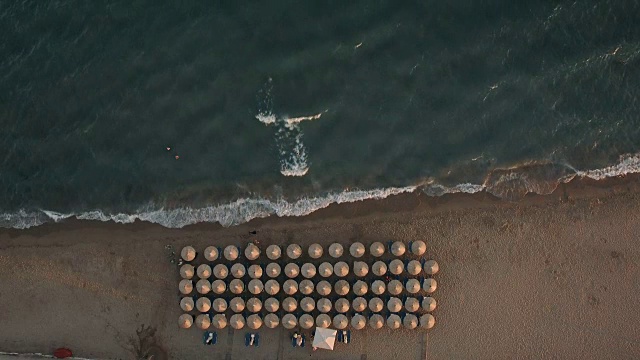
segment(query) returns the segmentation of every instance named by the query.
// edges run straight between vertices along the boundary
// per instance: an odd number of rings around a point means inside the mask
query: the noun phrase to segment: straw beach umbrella
[[[338,258],[342,256],[344,252],[344,249],[342,245],[338,243],[334,243],[329,246],[329,252],[330,256],[334,258]]]
[[[396,297],[392,297],[388,300],[387,304],[387,308],[390,312],[395,313],[399,312],[402,308],[402,303],[400,299]]]
[[[226,285],[224,281],[219,279],[212,281],[211,286],[212,292],[219,295],[220,294],[224,293],[224,292],[226,289]]]
[[[345,313],[349,310],[350,306],[350,304],[348,300],[344,298],[340,298],[338,299],[337,299],[334,305],[335,310],[340,313]]]
[[[316,274],[316,268],[313,264],[309,263],[304,263],[301,269],[302,276],[309,279],[315,276]]]
[[[179,285],[179,289],[182,294],[186,295],[190,294],[193,290],[193,282],[190,280],[184,279],[180,281]]]
[[[276,314],[270,313],[264,317],[264,323],[266,327],[271,329],[276,328],[279,324],[280,323],[279,318]]]
[[[383,255],[385,251],[385,248],[383,244],[379,242],[375,242],[370,245],[370,251],[371,255],[375,257],[379,257]]]
[[[363,277],[367,275],[369,271],[369,269],[368,265],[364,262],[360,261],[356,261],[355,263],[354,261],[354,274],[358,277]]]
[[[373,264],[372,269],[372,271],[375,275],[380,276],[382,276],[386,274],[387,270],[387,265],[382,261],[377,261]]]
[[[330,277],[333,273],[333,265],[327,262],[324,262],[319,265],[318,270],[319,274],[323,277]]]
[[[422,271],[422,267],[419,261],[415,260],[411,260],[407,265],[407,272],[412,275],[418,275]]]
[[[316,307],[320,313],[327,313],[331,310],[332,306],[330,300],[326,298],[321,298],[317,300]]]
[[[185,261],[189,262],[194,260],[196,256],[196,252],[194,248],[191,246],[185,246],[181,251],[181,256]]]
[[[331,319],[329,316],[329,315],[322,313],[324,314],[319,314],[316,318],[316,326],[322,328],[328,328],[331,324]]]
[[[302,253],[302,248],[297,244],[290,244],[287,248],[287,255],[290,259],[294,259],[294,260],[300,257]]]
[[[385,291],[386,290],[386,286],[384,282],[380,280],[375,280],[372,284],[371,286],[371,290],[374,294],[379,295],[383,294]]]
[[[359,258],[363,256],[365,252],[365,248],[363,244],[359,242],[355,242],[351,245],[349,250],[352,257]]]
[[[389,264],[388,269],[392,274],[397,275],[398,275],[402,273],[404,269],[404,265],[402,261],[398,259],[393,259]]]
[[[213,308],[215,312],[222,313],[226,311],[228,307],[227,301],[225,299],[221,298],[215,298],[213,302]]]
[[[362,296],[366,294],[368,290],[368,286],[367,285],[364,281],[359,280],[357,280],[353,287],[353,291],[355,295]]]
[[[424,268],[426,273],[430,275],[436,274],[439,270],[439,266],[437,262],[434,260],[429,260],[425,262]]]
[[[338,295],[342,295],[343,296],[347,294],[348,294],[350,288],[349,283],[345,280],[340,280],[335,283],[335,291]]]
[[[328,296],[331,292],[332,288],[329,282],[322,280],[316,286],[316,291],[319,295],[324,296]]]
[[[437,283],[435,279],[431,278],[428,278],[423,281],[423,288],[425,292],[430,293],[434,293],[437,288]]]
[[[195,322],[199,329],[205,330],[209,328],[211,324],[210,318],[208,314],[201,314],[196,317]]]
[[[254,297],[247,300],[246,305],[247,310],[252,313],[259,313],[262,308],[262,303],[260,299]]]
[[[208,246],[204,251],[204,255],[205,259],[211,262],[217,260],[219,256],[219,252],[217,247],[213,246]]]
[[[360,314],[355,314],[351,319],[351,325],[354,329],[358,330],[363,329],[366,325],[366,320],[364,316]]]
[[[262,326],[263,322],[259,315],[257,314],[252,314],[247,317],[246,321],[247,327],[254,330],[258,329]]]
[[[322,246],[316,243],[313,243],[308,249],[308,253],[311,258],[316,259],[320,258],[323,254],[323,250]]]
[[[260,294],[263,290],[264,286],[261,280],[257,279],[253,279],[249,281],[248,285],[248,289],[251,294],[256,295]]]
[[[372,312],[377,313],[381,311],[382,311],[384,303],[383,303],[382,299],[378,298],[379,297],[374,297],[369,300],[369,308]]]
[[[383,327],[384,321],[383,317],[379,314],[373,314],[370,318],[368,324],[369,322],[369,326],[374,329],[379,329]]]
[[[249,277],[253,279],[258,279],[262,277],[263,273],[262,267],[259,265],[256,264],[249,266],[248,271]]]
[[[408,279],[406,283],[406,288],[409,293],[414,294],[420,291],[421,289],[420,282],[416,279]]]
[[[302,298],[299,305],[301,310],[308,313],[314,310],[315,308],[315,301],[310,297],[305,297],[303,298]]]
[[[232,328],[238,330],[244,328],[245,324],[245,320],[242,314],[235,314],[231,316],[230,321],[229,321]]]
[[[214,266],[213,272],[215,277],[219,279],[224,279],[228,276],[229,272],[227,266],[223,264],[218,264]]]
[[[401,324],[401,321],[400,317],[396,314],[392,314],[388,316],[387,321],[387,326],[392,329],[396,329],[400,328]]]
[[[285,270],[284,271],[286,276],[290,278],[294,278],[298,276],[300,272],[300,269],[298,265],[294,263],[289,263],[285,266]]]
[[[229,289],[231,293],[236,294],[241,294],[244,290],[244,283],[239,279],[234,279],[230,282],[229,287]]]
[[[224,329],[227,325],[228,323],[225,315],[223,314],[217,314],[213,316],[212,320],[212,324],[215,328],[220,329]]]
[[[276,295],[280,290],[280,286],[278,282],[276,280],[270,279],[265,284],[265,292],[270,295]]]
[[[224,256],[227,260],[232,261],[236,260],[237,259],[239,255],[239,251],[237,247],[233,245],[228,245],[224,250]]]
[[[231,270],[230,271],[232,276],[236,278],[241,278],[246,274],[246,270],[244,265],[240,263],[236,263],[231,266]]]
[[[313,293],[314,289],[314,285],[312,281],[310,280],[304,279],[306,280],[302,280],[299,284],[299,292],[305,295],[309,295]]]
[[[297,309],[298,305],[296,299],[292,297],[286,297],[282,302],[282,309],[286,312],[293,312]]]
[[[276,298],[270,297],[265,300],[264,305],[264,309],[268,312],[269,312],[273,313],[278,311],[280,307],[280,303],[279,302]]]
[[[359,312],[363,312],[367,307],[367,302],[365,298],[361,297],[356,297],[352,302],[352,307],[354,311]]]
[[[307,314],[302,314],[304,315],[301,315],[298,321],[299,324],[301,328],[305,329],[309,329],[314,326],[314,319],[311,315]]]
[[[404,327],[408,329],[415,329],[418,325],[418,320],[416,316],[412,314],[407,314],[404,316],[403,323]]]
[[[297,326],[297,319],[294,314],[287,313],[289,314],[285,314],[282,318],[282,324],[285,329],[292,329]]]
[[[204,313],[208,312],[211,308],[211,302],[208,298],[204,297],[201,297],[197,299],[196,304],[196,308],[197,308],[199,312]]]
[[[333,327],[339,330],[345,329],[348,325],[348,321],[347,317],[343,314],[338,314],[334,316],[333,321]]]
[[[342,261],[338,261],[334,266],[334,274],[339,277],[344,277],[348,275],[349,271],[349,267],[347,263]]]
[[[260,253],[260,249],[255,245],[251,243],[246,246],[244,254],[245,253],[246,258],[251,261],[255,260],[259,257]]]
[[[181,309],[186,312],[192,311],[194,307],[194,302],[192,297],[185,297],[181,299],[180,304]]]
[[[187,314],[183,314],[179,317],[179,321],[178,322],[180,327],[186,329],[191,327],[193,323],[193,318],[191,315]]]
[[[435,324],[435,318],[433,315],[429,314],[425,314],[420,317],[420,326],[423,328],[429,329],[433,327]]]
[[[245,302],[242,298],[238,297],[235,297],[231,299],[229,303],[229,307],[233,312],[238,313],[244,311],[245,307]]]
[[[391,280],[387,285],[387,291],[392,295],[397,295],[401,293],[403,289],[402,283],[400,281],[396,280]]]
[[[296,281],[291,279],[289,279],[284,282],[282,287],[284,292],[289,295],[291,295],[295,294],[298,290],[298,285]]]
[[[419,256],[424,254],[426,251],[426,243],[420,240],[416,240],[418,241],[413,241],[411,244],[411,252],[415,255]]]
[[[422,301],[422,307],[425,311],[429,312],[434,311],[437,305],[436,300],[432,297],[425,297]]]
[[[272,277],[270,278],[275,278],[280,275],[281,272],[281,268],[279,264],[275,263],[269,263],[266,267],[266,272],[267,276]]]
[[[189,279],[193,278],[194,274],[194,267],[190,264],[185,264],[181,266],[180,270],[180,274],[183,279]]]
[[[202,264],[198,266],[197,271],[198,277],[202,279],[207,279],[211,276],[212,272],[211,267],[207,264]]]
[[[392,254],[397,257],[404,255],[404,254],[406,251],[406,247],[404,243],[400,241],[397,241],[392,244],[391,249]]]
[[[281,248],[277,245],[269,245],[267,248],[266,253],[267,257],[271,260],[276,260],[280,258],[282,253]]]
[[[204,295],[210,292],[211,290],[211,284],[208,280],[202,279],[196,283],[196,288],[198,292],[199,293]]]
[[[420,306],[419,300],[414,297],[408,297],[405,301],[404,305],[405,309],[409,312],[415,312],[419,310]]]

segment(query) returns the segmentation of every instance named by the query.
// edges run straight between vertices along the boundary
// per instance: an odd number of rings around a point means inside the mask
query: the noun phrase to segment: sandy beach
[[[415,194],[401,195],[382,200],[331,206],[303,218],[266,218],[228,229],[206,223],[176,230],[145,223],[122,225],[110,223],[71,221],[24,230],[0,230],[0,351],[51,353],[56,347],[67,346],[79,357],[103,359],[136,359],[157,351],[156,358],[187,359],[211,358],[220,359],[522,359],[640,359],[640,296],[640,183],[638,175],[598,182],[578,179],[560,186],[551,196],[529,196],[517,203],[501,201],[485,193],[447,195],[437,198]],[[439,261],[436,325],[430,332],[386,329],[355,332],[352,345],[339,344],[334,352],[293,349],[288,342],[288,332],[281,327],[274,330],[261,329],[262,343],[260,349],[244,348],[244,331],[221,330],[217,346],[203,346],[200,329],[178,329],[177,319],[180,314],[177,267],[168,261],[165,246],[169,244],[178,249],[187,244],[202,249],[208,245],[247,244],[254,229],[261,245],[298,243],[303,244],[359,241],[368,244],[374,241],[422,239],[427,242],[427,254]]]

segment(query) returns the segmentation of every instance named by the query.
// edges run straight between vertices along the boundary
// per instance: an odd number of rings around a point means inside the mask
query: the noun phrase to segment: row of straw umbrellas
[[[351,292],[357,296],[363,296],[367,294],[381,295],[387,293],[394,295],[398,295],[405,291],[409,294],[416,294],[423,291],[431,295],[437,288],[437,281],[433,278],[427,278],[422,281],[411,278],[404,283],[398,280],[394,279],[386,283],[381,280],[375,280],[369,285],[366,281],[358,280],[352,285],[347,280],[337,280],[333,286],[327,280],[322,280],[316,283],[308,279],[300,282],[290,279],[283,282],[282,287],[278,281],[271,279],[264,282],[258,279],[252,279],[246,284],[240,279],[232,279],[228,285],[225,281],[218,279],[211,282],[205,279],[198,280],[195,284],[196,292],[203,295],[211,293],[221,295],[226,292],[238,295],[247,292],[254,295],[265,293],[273,296],[281,292],[290,296],[298,293],[309,295],[316,293],[321,296],[328,296],[333,292],[338,295],[345,296]],[[179,282],[179,291],[184,295],[189,295],[193,293],[194,287],[192,280],[184,279]]]
[[[337,329],[346,329],[350,324],[352,328],[357,330],[365,328],[367,324],[374,329],[379,329],[385,325],[392,329],[397,329],[402,326],[409,329],[414,329],[418,327],[429,329],[435,325],[435,317],[430,314],[422,314],[419,319],[415,314],[406,314],[402,318],[396,314],[390,314],[385,320],[381,314],[374,314],[368,319],[360,314],[356,314],[349,319],[345,314],[337,314],[332,318],[326,314],[320,314],[314,318],[309,314],[303,314],[299,318],[292,314],[286,314],[280,319],[276,314],[270,313],[263,318],[257,314],[250,315],[245,318],[242,314],[234,314],[228,320],[224,314],[218,314],[211,317],[206,314],[198,315],[195,319],[196,327],[205,330],[212,326],[217,329],[223,329],[228,326],[238,330],[246,326],[251,329],[258,329],[263,326],[270,328],[275,328],[281,323],[287,329],[292,329],[299,325],[302,329],[309,329],[315,326],[325,328],[332,326]],[[183,328],[190,328],[194,322],[193,316],[189,314],[182,314],[179,318],[179,326]]]
[[[321,313],[330,313],[334,308],[337,313],[347,313],[352,309],[356,312],[362,312],[368,309],[373,313],[381,313],[384,308],[384,302],[380,297],[375,297],[368,300],[362,297],[357,297],[351,302],[345,298],[339,298],[334,302],[326,298],[314,299],[310,297],[304,297],[299,301],[292,297],[287,297],[281,302],[275,298],[268,298],[263,302],[258,298],[250,298],[246,301],[242,298],[236,297],[228,301],[222,298],[216,298],[212,301],[206,297],[200,297],[195,301],[190,297],[181,298],[180,306],[183,311],[190,312],[196,309],[203,314],[212,311],[218,313],[223,313],[229,310],[234,313],[241,313],[247,311],[251,313],[258,313],[264,311],[271,313],[275,313],[281,310],[285,312],[292,313],[298,310],[309,313],[315,310]],[[403,301],[396,297],[390,297],[387,301],[386,307],[389,312],[396,313],[404,310],[410,313],[422,311],[431,312],[436,309],[436,300],[432,297],[424,297],[421,302],[417,297],[408,297]]]
[[[205,249],[204,254],[205,259],[209,261],[216,261],[221,255],[227,260],[234,261],[240,257],[240,249],[234,245],[226,246],[220,255],[219,247],[210,246]],[[261,254],[260,248],[251,242],[247,246],[244,251],[245,258],[251,261],[257,260]],[[355,258],[359,258],[365,255],[366,251],[365,245],[359,242],[354,242],[349,247],[349,254]],[[419,240],[410,242],[409,250],[413,255],[420,256],[426,252],[426,246],[425,242]],[[291,244],[286,247],[286,256],[291,259],[295,260],[301,257],[303,253],[302,247],[297,244]],[[393,256],[399,257],[404,255],[407,251],[407,245],[400,241],[395,241],[391,245],[389,250]],[[387,247],[381,242],[374,242],[369,247],[369,253],[375,257],[380,257],[387,251]],[[269,260],[278,260],[283,254],[280,246],[276,245],[269,245],[266,249],[266,255]],[[320,244],[314,243],[308,247],[307,251],[310,258],[317,259],[321,257],[324,253],[324,249]],[[342,244],[338,243],[332,243],[328,248],[329,255],[334,258],[339,258],[343,256],[345,250]],[[196,258],[197,252],[192,246],[185,246],[180,253],[183,260],[190,262]]]
[[[201,279],[208,279],[213,276],[218,279],[225,279],[230,276],[239,279],[247,276],[253,279],[259,279],[266,276],[274,279],[283,273],[287,277],[293,279],[300,276],[307,279],[313,278],[317,275],[326,278],[333,276],[346,277],[351,271],[358,277],[366,277],[369,273],[369,265],[362,261],[354,261],[352,270],[345,261],[339,261],[334,264],[323,262],[317,267],[311,263],[305,263],[301,266],[294,262],[288,263],[284,266],[284,271],[278,263],[272,262],[266,265],[264,271],[261,265],[254,264],[247,267],[240,263],[234,263],[230,268],[224,264],[217,264],[213,268],[208,264],[201,264],[196,268],[188,263],[180,266],[180,274],[183,279],[192,279],[196,276]],[[388,264],[383,261],[376,261],[371,267],[371,272],[377,276],[383,276],[387,274],[400,275],[404,272],[415,277],[423,274],[434,275],[439,271],[439,264],[434,260],[429,260],[422,262],[415,260],[410,260],[406,264],[399,259],[393,259]]]

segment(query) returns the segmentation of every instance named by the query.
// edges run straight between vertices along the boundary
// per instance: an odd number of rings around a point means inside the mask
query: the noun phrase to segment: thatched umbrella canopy
[[[245,253],[246,258],[251,261],[255,260],[259,257],[260,253],[260,249],[255,245],[251,243],[246,246],[244,254]]]
[[[426,251],[426,243],[420,240],[416,240],[418,241],[413,241],[411,245],[411,252],[415,255],[419,255],[417,256],[423,255]]]
[[[409,297],[405,300],[404,305],[405,309],[409,312],[415,312],[419,310],[420,306],[420,302],[414,297]]]
[[[232,245],[228,245],[224,250],[224,256],[227,260],[232,261],[236,260],[238,258],[239,254],[239,250],[236,246]]]
[[[232,279],[229,285],[229,289],[231,293],[236,294],[241,294],[244,290],[244,283],[239,279]]]
[[[316,307],[320,313],[326,313],[330,311],[332,307],[331,301],[329,299],[325,298],[321,298],[317,300]]]
[[[340,280],[335,283],[335,291],[338,295],[342,295],[343,296],[347,294],[348,294],[350,287],[349,283],[345,280]]]
[[[329,282],[322,280],[316,285],[316,291],[319,295],[323,296],[327,296],[331,293],[332,287]]]
[[[340,313],[345,313],[349,310],[350,306],[350,304],[348,300],[344,298],[340,298],[336,300],[334,306],[335,310]]]
[[[280,303],[279,302],[276,298],[270,297],[271,298],[267,298],[264,302],[264,306],[263,306],[266,311],[269,312],[273,313],[278,311],[280,307]]]
[[[297,244],[290,244],[287,248],[287,255],[290,259],[294,259],[294,260],[300,257],[302,253],[302,248]]]
[[[392,314],[388,316],[387,321],[387,326],[392,329],[396,329],[400,328],[401,324],[401,321],[400,317],[396,314]]]
[[[378,297],[374,297],[369,300],[369,308],[372,312],[377,313],[383,310],[384,302]]]
[[[251,294],[256,295],[260,294],[264,289],[264,285],[261,280],[257,279],[253,279],[249,281],[248,285],[248,289]]]
[[[415,329],[418,325],[418,319],[415,315],[411,314],[407,314],[404,316],[403,323],[404,327],[408,329]]]
[[[398,295],[402,292],[403,288],[402,284],[400,281],[396,280],[391,280],[387,285],[387,291],[392,295]]]
[[[418,275],[422,271],[422,267],[419,261],[415,260],[411,260],[407,265],[407,272],[412,275]]]
[[[187,263],[187,264],[182,265],[180,269],[180,274],[183,279],[189,279],[193,278],[195,272],[194,271],[194,267],[190,264]]]
[[[414,294],[420,291],[421,288],[420,283],[417,279],[408,279],[406,283],[406,288],[409,293]]]
[[[351,245],[349,250],[352,257],[359,258],[363,256],[365,252],[365,248],[363,244],[359,242],[355,242]]]
[[[351,319],[351,325],[354,329],[358,330],[363,329],[366,325],[366,319],[363,315],[359,314],[355,314]]]
[[[269,245],[266,250],[266,254],[269,259],[272,260],[276,260],[280,258],[282,253],[281,248],[277,245]]]
[[[356,297],[352,302],[352,307],[354,311],[359,312],[363,312],[367,307],[367,301],[365,298],[361,297]]]
[[[197,299],[196,304],[196,308],[197,308],[199,312],[204,313],[208,312],[211,308],[211,302],[208,298],[204,297],[201,297]]]
[[[404,254],[406,251],[406,247],[404,243],[400,241],[397,241],[392,244],[391,249],[392,254],[397,257],[404,255]]]
[[[221,298],[215,298],[213,302],[213,307],[214,311],[219,313],[223,313],[227,310],[228,306],[227,302],[225,299]]]
[[[270,295],[275,295],[280,291],[280,287],[279,283],[275,280],[273,279],[269,279],[265,284],[265,292]]]
[[[398,275],[402,273],[404,269],[404,265],[402,261],[398,259],[393,259],[390,263],[388,267],[389,271],[394,275]]]
[[[422,307],[425,311],[429,312],[434,311],[437,305],[436,300],[432,297],[425,297],[422,301]]]
[[[297,320],[296,316],[290,313],[286,313],[282,318],[282,324],[285,329],[292,329],[297,326]]]
[[[313,293],[314,289],[315,289],[314,284],[311,280],[305,279],[306,280],[302,280],[299,284],[299,290],[302,294],[307,295],[309,295]]]
[[[224,281],[223,280],[217,279],[212,282],[211,288],[214,293],[219,295],[220,294],[224,293],[224,292],[226,289],[226,285]]]
[[[319,265],[318,270],[319,274],[323,277],[330,277],[333,273],[333,265],[327,262],[324,262]]]
[[[248,271],[249,277],[253,279],[258,279],[262,277],[263,273],[262,267],[259,265],[256,264],[249,266]]]
[[[430,293],[434,293],[437,288],[437,283],[435,279],[431,278],[428,278],[423,281],[423,288],[425,292]]]
[[[202,279],[207,279],[211,276],[212,272],[211,267],[207,264],[202,264],[198,266],[197,271],[198,277]]]
[[[340,261],[334,264],[334,274],[339,277],[344,277],[348,275],[349,271],[349,266],[346,262]]]
[[[316,274],[316,266],[311,263],[304,263],[301,269],[302,276],[309,279],[315,276]]]
[[[298,290],[298,284],[295,280],[289,279],[284,282],[282,287],[284,292],[289,295],[291,295],[295,294]]]
[[[314,319],[311,315],[307,314],[302,314],[304,315],[301,315],[298,321],[301,328],[304,329],[309,329],[314,326]]]
[[[242,314],[235,314],[231,316],[230,321],[229,321],[232,328],[238,330],[244,328],[245,324],[245,320]]]
[[[369,322],[369,326],[374,329],[379,329],[383,327],[384,321],[383,317],[379,314],[373,314],[370,318],[368,324]]]
[[[191,327],[193,323],[193,318],[191,315],[187,314],[182,314],[179,318],[179,326],[182,328],[186,329]]]
[[[368,285],[363,281],[359,280],[354,284],[353,289],[353,291],[355,295],[362,296],[366,294],[368,290]]]
[[[286,297],[282,302],[282,309],[286,312],[293,312],[297,309],[298,305],[297,301],[295,298],[291,297]]]
[[[323,249],[322,246],[316,243],[313,243],[308,249],[308,253],[311,258],[316,259],[320,258],[321,257],[323,253]]]
[[[253,298],[248,299],[246,303],[246,307],[249,312],[254,313],[259,313],[262,308],[262,304],[261,300],[255,297],[251,297]]]
[[[264,323],[267,328],[271,328],[271,329],[275,328],[279,325],[280,321],[278,316],[277,315],[272,313],[268,313],[264,318]]]
[[[402,308],[402,301],[398,298],[396,297],[392,297],[388,300],[387,304],[387,308],[390,312],[395,313],[399,312]]]
[[[236,278],[243,278],[246,273],[246,269],[244,265],[240,263],[236,263],[231,266],[231,275]]]
[[[364,262],[360,261],[356,261],[355,263],[354,261],[354,274],[358,277],[363,277],[367,275],[369,271],[369,269],[368,265]]]
[[[331,324],[331,319],[329,316],[329,315],[322,313],[324,314],[319,314],[316,318],[316,326],[322,328],[328,328]]]
[[[314,310],[315,308],[315,301],[310,297],[305,297],[303,298],[302,298],[299,305],[301,310],[308,313]]]
[[[195,322],[199,329],[205,330],[209,328],[211,324],[210,318],[208,314],[201,314],[196,317]]]
[[[225,315],[223,314],[217,314],[213,316],[212,320],[212,324],[215,328],[220,329],[224,329],[228,324],[228,322]]]
[[[425,262],[424,267],[425,272],[430,275],[436,274],[439,270],[439,266],[437,262],[434,260],[429,260]]]
[[[247,317],[246,321],[247,327],[254,330],[258,329],[262,326],[263,322],[261,318],[258,314],[252,314]]]
[[[224,279],[228,276],[229,272],[229,271],[226,265],[222,264],[218,264],[214,266],[213,272],[215,277],[219,279]]]
[[[180,306],[183,311],[188,312],[193,310],[194,308],[194,302],[192,297],[183,297],[180,302]]]
[[[290,278],[294,278],[298,276],[300,272],[300,270],[299,266],[295,263],[289,263],[285,266],[285,270],[284,271],[286,276]]]
[[[269,263],[266,267],[266,272],[267,276],[272,277],[270,278],[275,278],[280,275],[281,272],[281,268],[279,264],[275,263]]]
[[[204,251],[204,255],[205,259],[211,262],[217,260],[219,256],[219,252],[217,247],[213,246],[208,246]]]
[[[199,293],[204,295],[210,292],[211,290],[211,284],[208,280],[204,279],[200,279],[196,284],[196,288],[198,292]]]
[[[185,246],[181,251],[181,256],[185,261],[189,262],[194,260],[196,256],[196,252],[194,248],[191,246]]]
[[[387,270],[387,265],[382,261],[377,261],[373,264],[372,269],[373,273],[378,276],[382,276],[386,274]]]
[[[348,325],[349,323],[347,317],[343,314],[338,314],[334,316],[333,321],[333,327],[339,330],[345,329]]]
[[[186,295],[190,294],[193,290],[193,282],[190,280],[184,279],[180,281],[179,285],[179,289],[182,294]]]
[[[245,307],[245,302],[242,298],[238,297],[235,297],[230,300],[229,304],[229,308],[230,308],[232,312],[237,313],[244,311]]]
[[[334,258],[338,258],[342,256],[344,252],[344,249],[342,245],[338,243],[334,243],[329,246],[329,252],[330,256]]]
[[[385,249],[384,245],[380,242],[375,242],[370,245],[370,251],[371,255],[375,257],[379,257],[383,255],[385,251]]]
[[[420,317],[420,326],[424,328],[428,329],[432,328],[435,324],[435,318],[433,315],[429,314],[425,314]]]
[[[385,291],[386,290],[386,286],[384,282],[380,280],[375,280],[372,284],[371,286],[371,290],[374,294],[379,295],[383,294]]]

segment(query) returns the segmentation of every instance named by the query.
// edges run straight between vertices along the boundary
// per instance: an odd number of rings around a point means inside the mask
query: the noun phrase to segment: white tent
[[[333,350],[335,343],[337,334],[337,330],[333,329],[324,328],[316,327],[315,332],[315,336],[311,347],[332,350]]]

